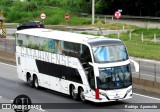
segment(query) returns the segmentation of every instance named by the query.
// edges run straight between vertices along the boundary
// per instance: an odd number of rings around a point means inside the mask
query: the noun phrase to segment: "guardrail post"
[[[154,33],[154,41],[156,44],[156,33]]]
[[[16,38],[14,42],[13,40],[13,42],[14,54],[16,51]]]
[[[106,16],[105,18],[105,25],[107,23]]]
[[[139,63],[139,78],[141,78],[140,75],[141,69],[140,64],[140,60]]]
[[[99,21],[99,16],[97,16],[97,20]]]
[[[129,38],[131,42],[131,31],[129,31]]]
[[[154,68],[155,76],[155,83],[156,81],[156,64],[154,64]]]
[[[103,35],[102,29],[99,27],[100,34]]]
[[[119,28],[118,31],[118,38],[120,38]]]
[[[141,39],[143,43],[143,37],[144,39],[143,31],[141,34]]]
[[[7,44],[6,39],[4,39],[5,41],[5,51],[7,51]]]

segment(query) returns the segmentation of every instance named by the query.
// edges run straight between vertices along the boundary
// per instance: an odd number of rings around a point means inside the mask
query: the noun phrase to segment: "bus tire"
[[[78,98],[78,94],[75,92],[76,90],[74,85],[71,86],[71,92],[70,90],[71,94],[70,92],[72,98],[75,100],[79,99]]]
[[[27,74],[27,81],[30,86],[33,87],[33,82],[31,78],[31,76],[28,72]]]
[[[38,78],[35,74],[34,78],[33,83],[34,81],[34,87],[37,89],[39,89],[39,85]]]
[[[82,87],[80,87],[79,90],[78,94],[79,92],[79,99],[83,102],[87,101],[86,100],[84,95],[84,91]]]

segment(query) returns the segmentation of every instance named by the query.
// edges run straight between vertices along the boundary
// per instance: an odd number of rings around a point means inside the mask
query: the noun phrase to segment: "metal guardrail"
[[[145,20],[160,20],[160,17],[156,17],[144,16],[132,16],[126,15],[122,15],[123,16],[120,18],[124,19],[136,19],[140,20],[138,19]],[[96,15],[97,18],[99,16],[101,18],[106,18],[104,17],[109,18],[113,18],[115,16],[111,15]]]
[[[156,17],[146,16],[138,16],[124,15],[122,13],[122,17],[120,18],[125,19],[132,19],[145,20],[154,20],[159,21],[160,19],[160,17]],[[114,18],[114,14],[112,15],[105,15],[99,14],[95,14],[95,18],[108,18],[113,19]],[[91,14],[85,13],[79,13],[79,16],[84,17],[91,17]]]
[[[157,82],[160,82],[160,68],[159,70],[160,66],[160,63],[156,62],[151,62],[138,60],[137,61],[139,64],[140,68],[139,73],[132,72],[133,76],[133,77],[137,78],[144,79]],[[135,68],[132,68],[132,71],[135,71],[133,69]]]
[[[11,53],[15,53],[15,41],[12,39],[0,38],[0,52],[6,52]]]

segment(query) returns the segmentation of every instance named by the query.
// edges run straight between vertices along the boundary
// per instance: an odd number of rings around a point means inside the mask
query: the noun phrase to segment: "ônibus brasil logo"
[[[23,94],[18,96],[14,99],[13,104],[2,104],[2,109],[14,109],[15,111],[16,112],[29,112],[30,109],[36,109],[41,110],[41,108],[42,110],[41,105],[33,105],[31,100],[27,95],[23,95]]]

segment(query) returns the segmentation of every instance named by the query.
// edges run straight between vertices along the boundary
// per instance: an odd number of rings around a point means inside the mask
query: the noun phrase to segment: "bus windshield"
[[[97,87],[100,89],[107,90],[114,89],[125,88],[131,85],[132,83],[131,71],[130,64],[127,65],[114,67],[104,68],[99,68],[99,77],[97,77]]]
[[[99,46],[93,46],[92,48],[95,62],[98,63],[104,63],[111,62],[124,61],[128,59],[128,57],[126,49],[124,45],[122,44],[117,44],[119,45],[115,45]]]

